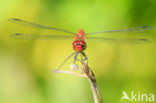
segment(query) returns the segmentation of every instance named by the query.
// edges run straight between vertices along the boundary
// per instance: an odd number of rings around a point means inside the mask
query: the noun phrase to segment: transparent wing
[[[99,31],[95,32],[87,33],[87,35],[92,35],[102,33],[109,33],[118,32],[116,33],[125,32],[137,32],[149,30],[153,29],[153,27],[151,26],[141,26],[139,27],[126,29],[114,30],[103,31]]]
[[[135,44],[139,44],[150,43],[151,41],[147,39],[143,38],[114,38],[100,37],[89,37],[88,36],[87,41],[91,40],[95,42],[96,40],[101,41],[107,43],[121,43],[128,44],[126,43]]]
[[[73,39],[73,36],[69,36],[59,35],[43,35],[29,34],[15,33],[16,34],[12,34],[11,37],[19,39]]]
[[[38,24],[26,21],[14,18],[10,19],[8,19],[8,21],[18,24],[25,25],[23,26],[28,26],[37,28],[48,29],[60,31],[72,34],[76,34],[75,33],[65,30],[53,27],[50,27]]]

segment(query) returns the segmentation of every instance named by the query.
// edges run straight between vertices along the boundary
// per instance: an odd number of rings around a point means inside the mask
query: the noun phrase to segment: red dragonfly
[[[61,31],[72,35],[38,35],[28,34],[16,33],[11,35],[12,37],[22,39],[46,39],[52,38],[50,39],[55,39],[60,38],[58,39],[65,38],[70,38],[74,37],[73,45],[73,49],[76,51],[73,53],[64,60],[64,62],[57,68],[59,69],[63,66],[66,61],[74,55],[74,65],[76,61],[86,61],[87,64],[88,62],[88,61],[87,57],[83,51],[86,49],[86,37],[88,41],[88,39],[90,39],[97,40],[95,39],[106,41],[124,42],[133,43],[146,43],[150,42],[150,40],[143,38],[114,38],[98,37],[88,37],[91,35],[106,33],[116,33],[133,32],[138,32],[152,29],[152,27],[150,26],[142,26],[134,28],[125,29],[117,30],[102,31],[87,33],[83,33],[85,32],[81,29],[77,32],[79,33],[74,33],[63,29],[52,27],[42,25],[26,21],[20,19],[12,18],[14,19],[9,19],[9,21],[14,23],[21,24],[21,25],[33,27],[43,29],[48,29],[52,30]],[[77,58],[80,53],[81,55],[81,59],[77,59]]]

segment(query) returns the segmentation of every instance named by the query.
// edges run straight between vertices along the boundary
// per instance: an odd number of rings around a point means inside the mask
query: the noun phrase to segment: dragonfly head
[[[84,30],[80,29],[78,32],[79,35],[84,35]]]
[[[85,41],[81,40],[80,41],[76,40],[73,42],[73,49],[77,52],[81,52],[86,49],[86,45]]]

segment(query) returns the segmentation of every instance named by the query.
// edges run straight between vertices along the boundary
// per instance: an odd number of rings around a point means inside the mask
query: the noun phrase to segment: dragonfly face
[[[73,43],[73,49],[77,52],[79,53],[86,49],[86,42],[82,40],[75,40]]]
[[[73,49],[77,52],[79,53],[86,49],[86,45],[84,32],[81,28],[78,32],[78,34],[75,34],[75,41],[73,41]]]

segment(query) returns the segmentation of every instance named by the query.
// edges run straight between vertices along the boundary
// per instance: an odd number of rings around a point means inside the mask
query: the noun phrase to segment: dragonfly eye
[[[84,51],[86,49],[86,45],[85,41],[80,41],[80,44]]]
[[[75,41],[74,40],[73,45],[78,45],[79,43],[79,41]]]
[[[75,51],[80,52],[86,49],[86,45],[85,41],[81,41],[75,40],[73,43],[73,47]]]
[[[80,45],[86,45],[85,41],[79,41]]]

